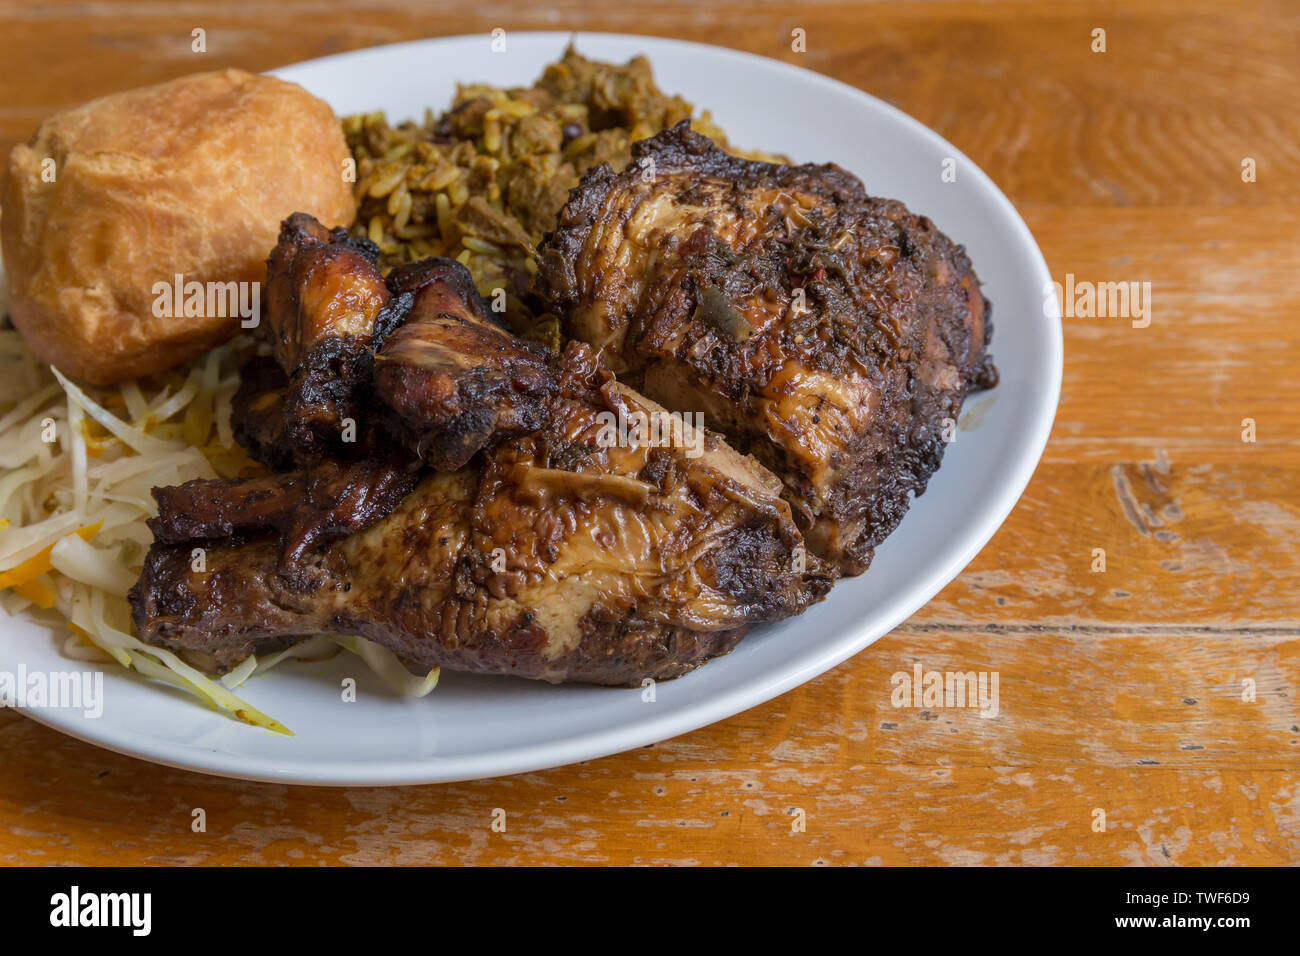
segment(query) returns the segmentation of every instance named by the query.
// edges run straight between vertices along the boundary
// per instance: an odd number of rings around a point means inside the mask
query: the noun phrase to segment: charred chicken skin
[[[455,471],[491,442],[540,428],[546,418],[548,398],[555,392],[555,377],[546,347],[521,340],[494,320],[464,266],[454,260],[433,258],[400,267],[391,272],[387,282],[394,295],[412,297],[410,309],[399,328],[388,336],[375,361],[374,384],[378,399],[391,410],[392,427],[420,457],[436,468]]]
[[[305,558],[309,551],[328,541],[366,529],[390,513],[415,488],[419,472],[408,457],[399,456],[391,460],[322,461],[306,469],[252,478],[191,481],[179,486],[156,488],[152,491],[160,513],[148,522],[156,543],[171,544],[275,531],[281,544],[278,571],[290,586],[300,589],[312,586],[314,578]]]
[[[775,476],[712,436],[679,444],[610,442],[609,422],[664,411],[615,380],[590,347],[573,342],[565,353],[542,427],[496,444],[459,471],[429,473],[392,513],[363,531],[330,541],[306,554],[313,586],[303,589],[283,574],[281,538],[263,531],[297,508],[304,494],[302,476],[277,475],[251,487],[219,482],[183,486],[176,507],[161,493],[160,533],[131,596],[136,628],[144,640],[202,656],[216,670],[316,633],[361,635],[389,647],[416,671],[439,665],[453,670],[616,685],[677,676],[730,649],[752,624],[797,614],[829,589],[834,573],[816,558],[802,554],[802,540]],[[193,571],[190,549],[198,541],[206,548],[206,570]],[[177,511],[201,509],[196,520],[178,520]]]
[[[246,362],[240,372],[241,381],[232,401],[231,422],[234,440],[256,461],[275,471],[293,468],[297,456],[288,436],[288,425],[284,414],[289,388],[289,379],[273,357],[257,356]]]
[[[283,419],[288,451],[297,462],[309,462],[327,455],[349,454],[343,439],[347,421],[355,423],[365,405],[357,390],[370,382],[374,351],[409,308],[410,297],[394,300],[376,264],[378,249],[366,240],[350,238],[345,229],[329,230],[308,214],[296,213],[282,223],[279,241],[268,260],[265,310],[259,327],[272,347],[272,354],[287,378]]]
[[[454,471],[491,442],[540,427],[556,381],[546,348],[519,339],[496,322],[465,267],[452,259],[431,258],[399,267],[385,281],[375,265],[375,250],[367,241],[350,238],[344,230],[330,231],[306,214],[295,214],[283,222],[279,242],[268,261],[268,305],[263,329],[272,346],[273,360],[253,359],[245,370],[231,420],[236,434],[252,457],[275,470],[314,464],[324,456],[366,458],[396,441],[436,468]]]
[[[620,174],[603,165],[588,171],[541,247],[535,289],[566,322],[567,333],[604,351],[619,377],[672,410],[704,412],[706,423],[777,473],[810,549],[848,574],[861,573],[938,466],[967,390],[995,385],[997,375],[985,350],[991,336],[989,308],[963,249],[896,201],[871,198],[857,179],[834,164],[789,166],[742,160],[722,152],[684,123],[633,146],[633,162]]]

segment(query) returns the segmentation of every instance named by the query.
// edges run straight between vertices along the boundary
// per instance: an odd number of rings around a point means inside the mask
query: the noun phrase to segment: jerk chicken
[[[522,341],[495,322],[463,266],[449,259],[429,259],[398,268],[378,284],[365,246],[298,214],[287,220],[268,265],[272,286],[264,326],[273,354],[249,361],[233,409],[234,434],[272,473],[244,479],[202,480],[153,491],[160,513],[149,523],[155,539],[130,598],[136,629],[144,640],[175,649],[217,672],[316,634],[360,635],[387,647],[417,673],[433,667],[610,685],[676,676],[727,650],[755,623],[795,615],[828,592],[835,570],[808,554],[776,476],[680,418],[676,429],[642,434],[636,424],[669,414],[617,380],[593,348],[574,342],[557,362],[544,347]],[[338,427],[348,417],[356,424],[356,441],[348,442]]]
[[[305,469],[259,477],[218,481],[197,479],[178,486],[155,488],[153,493],[160,513],[148,522],[156,543],[174,544],[274,530],[282,542],[278,571],[290,587],[309,588],[313,577],[302,558],[319,544],[368,528],[387,515],[416,487],[418,471],[408,457],[400,455],[389,459],[366,459],[348,462],[326,459]]]
[[[274,470],[293,468],[297,456],[287,433],[289,424],[284,413],[290,381],[273,357],[257,356],[246,362],[240,372],[241,382],[232,400],[231,424],[234,438],[254,460]]]
[[[382,418],[396,441],[438,469],[454,470],[491,442],[541,426],[547,397],[555,390],[554,374],[546,348],[518,339],[493,318],[464,266],[452,259],[432,258],[397,268],[385,280],[375,264],[377,249],[367,240],[350,237],[344,229],[330,230],[301,212],[286,220],[268,263],[268,302],[261,328],[275,359],[250,362],[234,401],[233,428],[252,457],[274,469],[313,464],[325,455],[363,459],[376,454],[383,432],[369,419]]]
[[[317,634],[360,635],[391,649],[414,672],[434,668],[619,685],[675,677],[732,648],[752,625],[797,614],[826,594],[839,575],[861,573],[936,470],[967,391],[994,385],[989,308],[964,250],[898,202],[869,197],[859,180],[835,165],[782,166],[733,158],[683,124],[633,146],[633,162],[620,173],[603,164],[588,171],[539,248],[533,294],[560,317],[573,340],[559,357],[517,337],[494,319],[463,266],[446,258],[410,263],[381,278],[371,244],[297,214],[286,221],[268,267],[266,334],[272,356],[250,361],[234,404],[234,434],[272,474],[155,489],[154,543],[130,599],[138,634],[218,671]],[[731,444],[676,417],[681,441],[661,441],[623,424],[670,416],[699,411]]]
[[[379,399],[388,407],[395,430],[415,452],[437,469],[456,470],[492,441],[537,429],[545,420],[547,399],[556,387],[546,347],[521,340],[496,322],[479,295],[467,270],[452,259],[427,259],[394,269],[387,281],[394,294],[413,297],[405,322],[387,338],[375,359],[374,384]]]
[[[683,445],[610,443],[609,421],[663,410],[616,381],[589,347],[573,342],[564,355],[541,427],[498,443],[461,470],[428,473],[389,515],[361,532],[333,540],[303,556],[309,587],[284,572],[285,550],[274,530],[308,498],[316,510],[346,512],[370,492],[355,492],[333,510],[326,498],[349,485],[289,472],[250,482],[204,481],[157,492],[156,539],[131,598],[137,630],[145,640],[198,655],[217,670],[318,633],[361,635],[389,647],[416,671],[436,666],[457,670],[612,685],[674,677],[731,648],[752,624],[796,614],[827,591],[834,575],[814,557],[802,555],[802,541],[775,476],[710,435],[696,458]],[[205,570],[194,571],[190,551],[197,543],[206,549]],[[348,524],[345,515],[335,514],[334,528]]]
[[[620,173],[603,164],[588,171],[562,211],[557,228],[541,243],[536,290],[565,322],[568,334],[603,350],[616,374],[649,397],[677,411],[702,411],[708,424],[777,474],[810,549],[850,575],[865,571],[876,546],[892,531],[938,466],[967,391],[995,385],[997,374],[985,349],[991,337],[990,309],[963,249],[899,202],[869,197],[859,180],[834,164],[790,166],[744,160],[728,155],[683,123],[633,146],[633,162]]]
[[[260,327],[284,376],[283,444],[262,445],[259,438],[271,438],[263,424],[257,431],[260,451],[278,463],[286,457],[312,462],[328,454],[345,454],[346,422],[356,422],[362,411],[357,389],[369,380],[374,351],[411,306],[410,295],[394,300],[376,264],[378,249],[367,240],[351,238],[345,229],[329,230],[311,216],[297,212],[282,223],[279,240],[268,261],[265,308]],[[274,387],[274,380],[258,375],[254,388]],[[239,402],[247,410],[254,404],[247,392]],[[236,419],[236,427],[245,432],[247,424]]]

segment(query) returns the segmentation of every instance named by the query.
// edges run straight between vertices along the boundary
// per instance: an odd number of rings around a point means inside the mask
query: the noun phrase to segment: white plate
[[[38,721],[103,747],[169,765],[234,777],[309,784],[383,785],[454,781],[529,771],[607,755],[669,738],[729,717],[798,686],[859,652],[925,604],[975,556],[1009,514],[1031,476],[1048,436],[1057,403],[1062,365],[1061,323],[1043,315],[1043,289],[1050,275],[1035,241],[1010,202],[975,164],[933,132],[892,107],[840,82],[773,60],[697,44],[634,36],[577,34],[577,49],[586,56],[621,62],[640,52],[648,55],[660,86],[709,110],[735,144],[787,154],[798,161],[836,161],[861,177],[871,193],[901,199],[966,246],[994,306],[993,354],[1002,376],[1000,386],[967,402],[969,428],[948,449],[941,469],[864,576],[840,583],[825,601],[800,617],[753,631],[734,652],[676,681],[659,684],[654,702],[643,702],[640,690],[544,684],[446,673],[434,694],[417,701],[394,698],[349,655],[316,665],[289,664],[241,689],[246,700],[296,730],[296,738],[273,735],[207,709],[185,695],[112,669],[105,676],[103,716],[93,720],[67,710],[26,711]],[[338,55],[274,71],[328,100],[338,114],[384,109],[395,119],[448,105],[457,81],[528,86],[574,35],[563,33],[511,33],[504,53],[493,53],[486,35],[427,40]],[[0,670],[81,668],[60,656],[50,632],[28,620],[1,620]],[[358,678],[358,701],[344,704],[338,687],[345,675]],[[956,160],[956,182],[942,183],[939,170],[946,157]]]

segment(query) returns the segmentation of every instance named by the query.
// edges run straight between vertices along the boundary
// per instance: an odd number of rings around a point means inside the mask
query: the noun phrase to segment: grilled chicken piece
[[[157,544],[174,544],[275,531],[280,535],[279,572],[293,588],[309,587],[313,577],[304,560],[310,550],[334,539],[366,529],[389,514],[415,488],[420,468],[404,456],[391,459],[348,462],[325,460],[308,469],[251,478],[219,480],[193,480],[177,486],[152,489],[160,513],[147,522]]]
[[[545,348],[521,340],[495,322],[465,267],[451,259],[428,259],[395,269],[385,283],[374,264],[375,249],[367,240],[350,238],[344,229],[331,232],[305,214],[294,214],[282,224],[280,240],[269,261],[266,329],[281,376],[257,359],[245,371],[232,417],[237,435],[253,457],[275,469],[312,463],[324,456],[359,458],[372,454],[379,441],[380,420],[417,454],[438,469],[454,470],[491,442],[539,427],[556,382]],[[355,425],[349,432],[342,427],[349,418]]]
[[[206,571],[192,571],[189,543],[154,543],[131,598],[137,632],[149,642],[198,653],[222,671],[247,657],[315,633],[358,634],[391,648],[417,673],[433,667],[561,681],[621,684],[674,677],[733,647],[751,624],[796,614],[828,591],[834,574],[814,557],[802,555],[802,541],[774,475],[711,436],[700,446],[686,424],[676,445],[612,444],[613,422],[663,410],[615,381],[590,348],[574,342],[566,352],[546,424],[538,431],[501,442],[465,470],[429,474],[392,514],[366,531],[332,542],[311,562],[317,576],[312,591],[296,590],[280,573],[279,546],[274,537],[234,538],[206,545]],[[226,514],[220,526],[244,527],[236,515]]]
[[[273,357],[259,356],[248,360],[240,370],[240,385],[232,399],[231,422],[234,439],[255,460],[273,470],[284,470],[292,467],[294,462],[293,448],[289,440],[283,411],[289,388],[289,379]]]
[[[725,154],[683,123],[633,147],[634,161],[620,174],[602,164],[586,174],[541,247],[535,290],[566,320],[569,334],[605,351],[618,376],[675,411],[703,411],[706,423],[777,473],[810,549],[838,565],[843,574],[859,574],[936,469],[967,390],[995,385],[996,373],[985,349],[991,335],[989,308],[963,249],[896,201],[870,198],[857,178],[835,165],[784,166],[743,160]]]
[[[285,409],[286,438],[294,457],[301,462],[349,452],[340,440],[347,420],[356,421],[363,403],[357,391],[368,383],[373,364],[373,354],[409,308],[410,298],[392,297],[376,264],[378,249],[367,240],[350,238],[345,228],[330,231],[308,214],[295,213],[282,223],[279,240],[268,261],[266,304],[261,328],[288,380]]]
[[[547,401],[557,387],[546,348],[520,339],[493,320],[467,269],[455,260],[433,258],[400,267],[389,274],[388,284],[394,295],[412,295],[412,306],[402,325],[387,338],[375,361],[374,384],[377,397],[393,411],[390,419],[395,430],[419,456],[440,470],[456,470],[490,442],[540,428],[546,417]]]

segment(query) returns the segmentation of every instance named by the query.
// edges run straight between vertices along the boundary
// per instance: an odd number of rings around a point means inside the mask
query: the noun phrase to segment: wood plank
[[[854,664],[734,720],[654,747],[557,771],[437,788],[321,790],[225,781],[147,765],[88,747],[7,713],[0,715],[0,747],[11,770],[0,787],[0,862],[155,863],[558,863],[1118,863],[1285,863],[1300,851],[1300,782],[1293,763],[1278,758],[1222,763],[1240,747],[1295,748],[1300,730],[1250,734],[1250,724],[1294,720],[1295,651],[1276,659],[1290,676],[1290,701],[1264,679],[1259,704],[1238,706],[1209,686],[1237,670],[1230,641],[1215,647],[1221,662],[1186,691],[1209,694],[1194,702],[1170,699],[1155,658],[1116,674],[1093,664],[1116,690],[1109,709],[1096,707],[1083,680],[1070,695],[1020,686],[1016,671],[1006,673],[1011,719],[982,720],[969,712],[922,715],[889,709],[887,671],[919,653],[928,666],[1004,661],[995,648],[1006,636],[959,635],[948,642],[914,634],[907,649],[879,647],[864,675]],[[1054,657],[1063,684],[1087,644],[1061,641],[1039,650]],[[195,807],[206,813],[207,832],[190,831]],[[1046,712],[1060,716],[1055,728],[1029,729]],[[1096,808],[1106,812],[1107,833],[1091,831]],[[506,811],[506,833],[490,829],[496,808]],[[806,832],[791,830],[798,808],[806,815]]]
[[[918,623],[1063,627],[1102,625],[1131,628],[1147,625],[1236,629],[1255,626],[1300,633],[1300,590],[1295,584],[1300,551],[1300,463],[1288,468],[1254,465],[1246,454],[1237,464],[1227,465],[1157,454],[1133,460],[1042,464],[1012,516],[968,568],[912,619]],[[1097,548],[1104,550],[1105,571],[1092,571]]]
[[[45,114],[104,93],[143,85],[197,70],[235,66],[259,71],[322,55],[424,36],[529,29],[598,30],[667,35],[761,53],[832,75],[901,107],[943,134],[975,159],[1018,202],[1111,205],[1219,204],[1300,203],[1300,139],[1295,134],[1294,53],[1300,42],[1300,10],[1282,0],[1232,4],[1107,2],[1083,7],[1017,3],[836,4],[720,3],[605,4],[568,0],[536,10],[505,2],[468,7],[446,0],[379,3],[360,16],[350,4],[309,1],[268,7],[258,2],[174,5],[123,0],[101,3],[0,4],[0,26],[8,40],[7,70],[0,72],[0,149],[22,140]],[[1258,188],[1242,188],[1240,162],[1249,155],[1259,162]],[[207,30],[207,53],[191,53],[190,32],[198,26]],[[1107,28],[1107,53],[1091,52],[1091,30]],[[791,52],[791,29],[807,31],[807,52]]]
[[[1084,282],[1150,282],[1150,326],[1134,329],[1131,318],[1064,318],[1066,361],[1061,404],[1047,459],[1057,461],[1154,455],[1161,446],[1174,456],[1228,463],[1249,461],[1280,467],[1300,461],[1295,449],[1300,436],[1300,383],[1293,371],[1300,365],[1300,290],[1292,278],[1300,272],[1300,255],[1293,238],[1300,230],[1300,209],[1290,206],[1267,209],[1221,209],[1199,206],[1162,209],[1029,208],[1023,211],[1048,260],[1054,281],[1065,284],[1067,273]],[[1248,417],[1256,422],[1257,442],[1243,444],[1241,422]],[[998,312],[994,302],[996,356]]]

